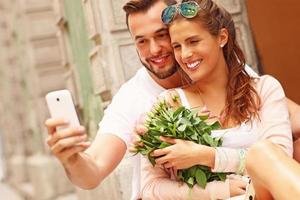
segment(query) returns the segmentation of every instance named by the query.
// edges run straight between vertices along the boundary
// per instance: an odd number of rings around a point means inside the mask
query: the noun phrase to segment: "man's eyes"
[[[160,38],[164,38],[169,37],[169,34],[167,33],[160,33],[162,34],[158,34],[157,37]]]
[[[141,40],[137,40],[137,44],[141,45],[145,43],[145,40],[143,39],[139,39]]]

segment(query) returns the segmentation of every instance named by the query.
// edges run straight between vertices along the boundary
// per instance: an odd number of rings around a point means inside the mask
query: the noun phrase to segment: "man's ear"
[[[228,33],[227,29],[223,28],[220,30],[219,37],[219,46],[222,48],[227,44],[228,40]]]

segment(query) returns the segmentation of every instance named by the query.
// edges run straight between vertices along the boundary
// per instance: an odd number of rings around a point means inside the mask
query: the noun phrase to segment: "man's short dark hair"
[[[124,12],[125,10],[126,16],[126,24],[129,29],[128,22],[128,18],[130,14],[140,12],[145,12],[153,6],[156,2],[161,1],[165,2],[167,4],[165,5],[176,4],[176,0],[167,0],[169,1],[163,0],[129,0],[123,7]],[[158,14],[160,14],[159,12]]]

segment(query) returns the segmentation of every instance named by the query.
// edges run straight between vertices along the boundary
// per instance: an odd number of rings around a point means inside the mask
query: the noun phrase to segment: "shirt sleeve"
[[[260,95],[262,103],[262,108],[260,112],[260,120],[261,122],[258,130],[259,140],[267,139],[274,143],[279,145],[290,157],[293,153],[293,144],[291,127],[288,110],[286,99],[283,88],[279,82],[274,78],[267,75],[262,77],[262,81],[258,85]]]
[[[137,95],[138,91],[128,91],[131,89],[126,86],[125,87],[121,87],[114,97],[111,103],[108,107],[104,112],[104,116],[99,124],[99,128],[97,134],[97,135],[102,134],[111,134],[115,135],[121,139],[126,143],[127,147],[130,143],[131,139],[131,135],[137,120],[138,120],[145,109],[146,105],[145,101]],[[136,89],[138,88],[133,88]]]
[[[196,185],[191,189],[185,183],[178,181],[170,179],[170,174],[165,170],[160,167],[156,166],[153,167],[146,157],[142,157],[141,164],[141,190],[140,197],[144,200],[184,200],[188,199],[195,200],[225,199],[229,198],[230,194],[229,189],[229,182],[228,178],[225,182],[219,181],[215,181],[207,183],[205,190]]]
[[[261,99],[261,108],[259,114],[257,133],[256,135],[258,136],[257,140],[262,140],[267,139],[274,143],[278,145],[291,157],[293,152],[293,147],[291,127],[290,123],[288,110],[285,95],[283,89],[280,83],[274,78],[270,76],[266,75],[258,79],[257,78],[256,87],[257,91]],[[240,153],[248,149],[236,149],[221,147],[216,147],[215,166],[212,170],[214,172],[233,172],[237,173],[241,171],[241,167],[244,167],[244,161],[245,157]]]

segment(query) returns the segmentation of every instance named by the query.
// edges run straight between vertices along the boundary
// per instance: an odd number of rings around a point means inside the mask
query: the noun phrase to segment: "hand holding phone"
[[[47,143],[53,155],[55,155],[65,166],[70,165],[75,162],[78,155],[85,150],[90,146],[90,142],[86,141],[87,137],[84,127],[80,126],[80,125],[72,99],[71,94],[68,90],[60,90],[58,91],[54,91],[47,94],[46,97],[47,104],[51,115],[51,119],[48,119],[45,124],[48,130],[48,134]],[[67,122],[63,120],[69,121]]]
[[[71,94],[68,90],[61,90],[57,91],[54,91],[47,94],[46,97],[47,104],[52,118],[62,118],[69,121],[69,126],[72,127],[79,127],[80,125],[76,112],[73,102]],[[61,126],[59,126],[58,129],[62,129],[67,127]]]

